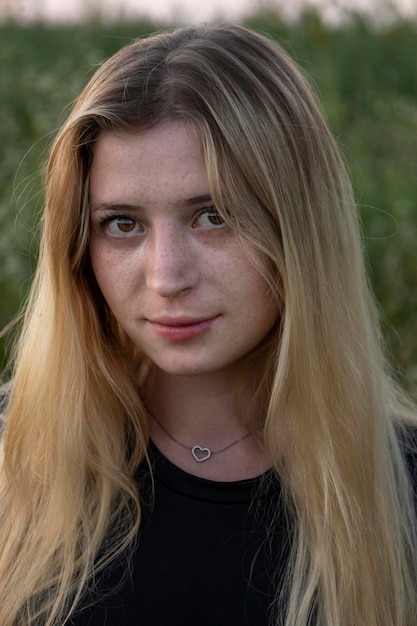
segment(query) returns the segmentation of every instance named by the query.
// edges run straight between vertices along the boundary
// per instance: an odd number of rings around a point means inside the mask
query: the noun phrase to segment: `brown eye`
[[[207,216],[208,220],[214,225],[219,225],[224,223],[224,221],[222,217],[217,212],[208,213]]]
[[[220,215],[217,210],[213,207],[208,207],[210,208],[205,208],[200,211],[198,216],[195,222],[195,227],[210,228],[217,227],[221,226],[225,224],[224,219]]]
[[[114,238],[122,238],[132,236],[142,232],[143,228],[135,219],[123,215],[119,216],[115,216],[105,217],[99,228],[108,236]]]
[[[114,219],[115,225],[121,232],[126,233],[131,233],[135,228],[135,222],[133,219],[125,217],[120,217],[115,220]]]

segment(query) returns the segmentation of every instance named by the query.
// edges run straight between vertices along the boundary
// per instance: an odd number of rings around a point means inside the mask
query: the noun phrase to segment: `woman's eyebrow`
[[[210,194],[205,194],[197,196],[179,200],[174,202],[172,206],[186,207],[190,207],[198,204],[207,203],[207,202],[212,203],[212,199]]]
[[[142,206],[138,204],[134,204],[111,202],[106,202],[100,203],[92,203],[90,206],[91,213],[99,211],[130,211],[128,212],[137,211],[142,211],[144,210]],[[179,208],[183,207],[188,208],[199,204],[208,203],[212,203],[212,199],[210,194],[204,194],[196,196],[177,200],[171,204],[175,208]]]
[[[114,203],[110,202],[108,203],[104,202],[102,203],[92,203],[90,206],[91,213],[99,211],[112,211],[116,212],[125,211],[129,211],[129,212],[142,210],[141,205],[137,205],[122,203]]]

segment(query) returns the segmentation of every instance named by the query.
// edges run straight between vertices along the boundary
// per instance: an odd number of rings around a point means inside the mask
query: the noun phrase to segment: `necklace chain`
[[[206,461],[212,456],[226,451],[252,435],[253,433],[250,432],[243,435],[236,440],[224,447],[218,450],[212,450],[204,445],[204,447],[199,445],[189,446],[175,438],[148,409],[150,415],[170,439],[183,448],[189,450],[195,460],[200,463]]]

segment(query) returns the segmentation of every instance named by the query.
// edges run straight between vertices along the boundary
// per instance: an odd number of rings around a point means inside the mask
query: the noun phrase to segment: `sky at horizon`
[[[0,9],[22,21],[43,20],[54,22],[75,21],[96,14],[110,18],[146,17],[157,22],[184,23],[230,19],[237,20],[264,7],[276,7],[286,18],[294,17],[302,7],[309,6],[321,9],[325,17],[331,21],[337,20],[344,11],[361,10],[378,15],[388,11],[390,6],[395,6],[402,15],[417,18],[417,0],[292,0],[291,4],[283,0],[150,0],[91,0],[74,0],[65,3],[60,0],[0,0]]]

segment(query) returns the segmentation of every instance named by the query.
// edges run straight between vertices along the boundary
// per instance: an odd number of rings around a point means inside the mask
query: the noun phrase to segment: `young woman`
[[[17,350],[4,419],[0,501],[0,622],[3,626],[62,625],[167,625],[414,626],[417,622],[417,539],[413,498],[415,417],[386,374],[373,302],[367,286],[357,218],[348,177],[332,137],[301,73],[274,42],[241,26],[189,27],[132,43],[106,62],[87,85],[52,147],[47,174],[41,255]]]

